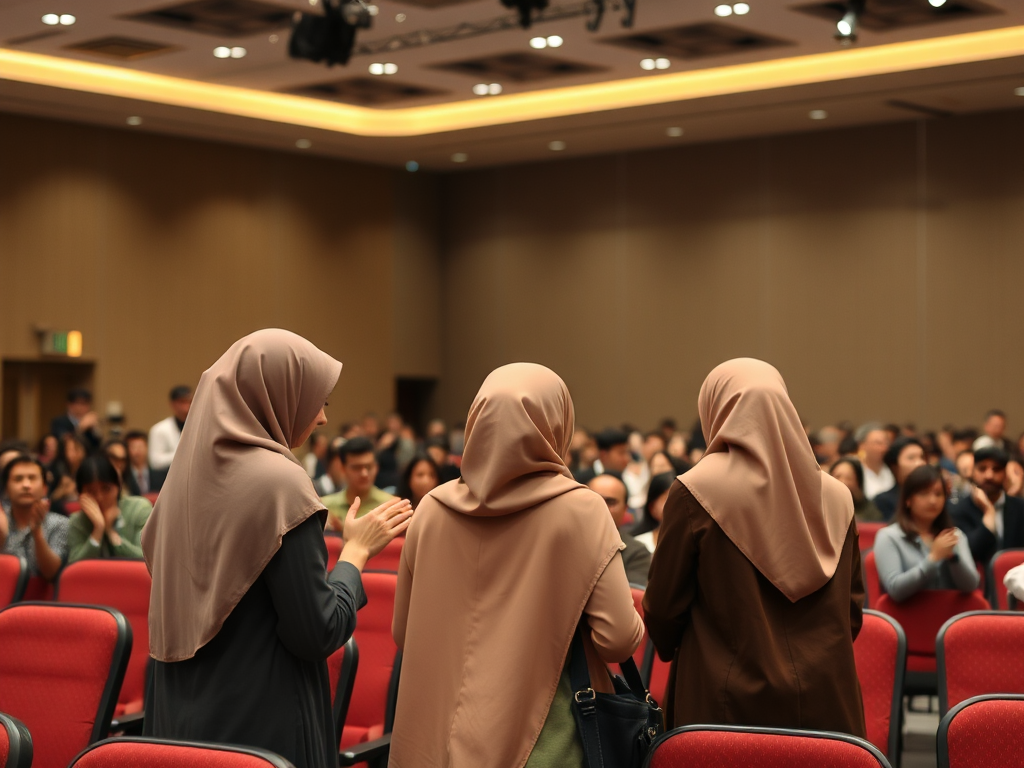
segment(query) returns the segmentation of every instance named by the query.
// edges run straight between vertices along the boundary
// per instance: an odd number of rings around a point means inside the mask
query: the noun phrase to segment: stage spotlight
[[[542,11],[548,7],[548,0],[501,0],[502,4],[511,9],[518,11],[520,26],[524,29],[530,29],[532,22],[532,16],[534,11]]]
[[[860,17],[864,11],[865,0],[848,0],[845,13],[841,19],[837,22],[836,29],[835,39],[846,46],[857,41],[858,25]]]
[[[292,58],[310,60],[316,62],[326,62],[328,66],[348,63],[355,41],[356,30],[371,27],[373,12],[363,0],[323,0],[322,5],[324,12],[322,16],[297,11],[293,18],[292,32],[289,44],[289,54]]]

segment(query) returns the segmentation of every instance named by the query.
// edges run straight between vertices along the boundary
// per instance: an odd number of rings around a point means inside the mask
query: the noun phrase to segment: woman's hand
[[[930,548],[929,559],[935,562],[939,562],[949,559],[954,553],[958,537],[957,531],[954,527],[942,531],[934,537]]]
[[[345,545],[339,559],[354,564],[360,571],[365,567],[366,561],[380,552],[391,540],[405,532],[410,523],[413,512],[410,502],[404,499],[395,499],[381,505],[362,517],[356,518],[360,505],[358,497],[351,505],[344,524]]]
[[[89,520],[93,527],[93,538],[97,541],[102,541],[107,524],[104,514],[96,500],[91,496],[87,494],[82,494],[79,499],[81,510]]]

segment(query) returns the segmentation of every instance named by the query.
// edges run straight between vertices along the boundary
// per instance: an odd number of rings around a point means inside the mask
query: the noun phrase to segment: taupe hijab
[[[339,378],[342,365],[304,339],[288,331],[273,329],[254,332],[235,343],[201,378],[168,476],[142,535],[142,547],[153,581],[149,614],[150,654],[159,661],[170,662],[189,659],[216,635],[225,620],[281,546],[282,536],[324,508],[308,476],[289,448],[314,419]]]
[[[701,424],[708,449],[696,466],[679,478],[749,561],[793,603],[825,586],[835,572],[854,513],[852,498],[845,486],[820,469],[781,375],[774,367],[757,359],[741,358],[722,363],[709,374],[700,391],[698,406]]]

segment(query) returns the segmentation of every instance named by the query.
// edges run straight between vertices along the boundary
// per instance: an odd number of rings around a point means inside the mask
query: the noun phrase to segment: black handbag
[[[611,679],[615,690],[615,694],[597,693],[591,686],[582,634],[588,627],[582,618],[572,640],[569,674],[573,694],[572,709],[583,748],[586,768],[641,768],[652,742],[665,730],[662,710],[646,690],[634,661],[630,658],[619,665],[623,676],[612,675]]]

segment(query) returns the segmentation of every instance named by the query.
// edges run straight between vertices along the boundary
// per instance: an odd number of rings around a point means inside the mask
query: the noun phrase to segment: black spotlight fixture
[[[847,0],[846,11],[841,19],[836,23],[836,30],[835,39],[845,45],[849,45],[857,41],[858,33],[858,29],[860,18],[864,11],[865,4],[865,0]]]
[[[519,17],[519,21],[521,28],[526,29],[530,28],[532,24],[533,11],[542,11],[548,7],[548,0],[501,0],[502,4],[507,7],[518,11]]]
[[[352,52],[357,29],[371,28],[373,14],[364,0],[322,0],[323,15],[298,12],[293,17],[292,30],[288,48],[290,57],[318,62],[325,62],[329,66],[336,64],[347,65]]]

